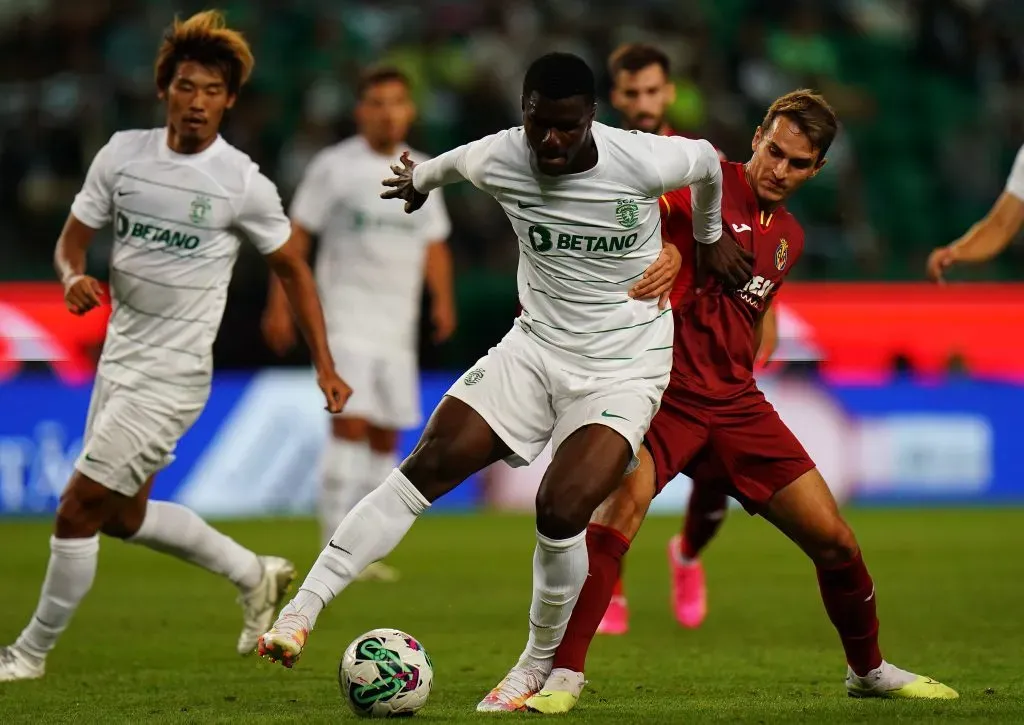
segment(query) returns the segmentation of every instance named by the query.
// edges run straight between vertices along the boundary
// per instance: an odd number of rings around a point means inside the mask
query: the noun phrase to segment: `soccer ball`
[[[399,630],[384,628],[371,630],[359,636],[347,647],[340,662],[338,676],[342,695],[356,714],[365,717],[389,717],[414,715],[425,704],[433,684],[433,667],[428,654],[421,644],[411,636]]]

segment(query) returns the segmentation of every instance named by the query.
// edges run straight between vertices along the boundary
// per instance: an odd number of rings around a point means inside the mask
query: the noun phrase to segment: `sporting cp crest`
[[[205,222],[207,215],[211,209],[211,203],[209,198],[205,196],[199,195],[192,202],[190,208],[190,220],[195,224],[200,224]]]
[[[627,199],[621,199],[616,201],[616,209],[615,211],[616,217],[622,227],[627,228],[631,228],[637,225],[639,221],[639,211],[637,203],[633,200]]]
[[[781,238],[775,253],[775,265],[778,270],[781,271],[785,268],[788,260],[788,242],[783,238]]]

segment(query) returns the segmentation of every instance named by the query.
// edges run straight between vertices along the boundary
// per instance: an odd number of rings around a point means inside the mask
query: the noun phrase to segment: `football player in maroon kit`
[[[618,579],[621,559],[639,529],[651,501],[661,487],[681,472],[689,474],[702,486],[730,494],[752,514],[760,514],[796,543],[814,562],[824,607],[839,635],[847,660],[846,688],[850,696],[945,699],[958,697],[954,690],[930,678],[902,670],[885,661],[879,649],[875,589],[852,530],[843,519],[830,490],[806,452],[757,387],[752,372],[762,319],[789,270],[800,258],[804,241],[803,229],[781,204],[824,166],[827,151],[838,129],[835,115],[823,97],[801,89],[775,100],[752,138],[753,155],[746,164],[723,162],[723,219],[744,248],[754,253],[753,277],[742,289],[730,290],[714,279],[698,279],[690,264],[682,268],[674,290],[676,338],[671,380],[640,452],[640,465],[595,513],[588,531],[589,574],[554,660],[553,668],[542,690],[524,701],[524,708],[550,714],[567,712],[575,706],[583,686],[585,656]],[[667,239],[680,246],[684,260],[701,252],[692,239],[689,190],[666,194]]]
[[[699,554],[716,534],[728,510],[727,496],[721,488],[697,484],[693,487],[680,533],[670,539],[667,552],[670,571],[672,607],[677,620],[683,627],[696,628],[703,622],[708,607],[705,577]],[[659,135],[692,135],[674,130],[666,120],[666,110],[675,101],[675,87],[670,78],[669,58],[662,50],[650,45],[635,43],[620,46],[608,58],[608,71],[612,84],[609,100],[622,116],[625,127]],[[620,573],[607,608],[597,630],[599,634],[619,635],[628,632],[628,605]],[[776,329],[774,313],[769,306],[761,321],[762,334],[757,356],[766,362],[776,346]],[[663,229],[668,229],[671,214],[663,202]],[[720,156],[725,162],[726,156],[720,151]]]

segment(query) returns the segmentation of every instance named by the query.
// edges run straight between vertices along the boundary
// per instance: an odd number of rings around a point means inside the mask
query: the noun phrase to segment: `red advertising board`
[[[57,283],[18,282],[14,283],[0,283],[0,380],[18,372],[26,362],[48,363],[60,378],[71,383],[84,382],[92,376],[99,349],[103,341],[110,309],[107,304],[82,316],[75,316],[68,311],[64,303],[62,286]]]
[[[785,344],[818,353],[825,371],[840,376],[872,376],[892,371],[895,356],[904,356],[915,370],[926,373],[942,373],[955,355],[971,374],[1024,381],[1024,284],[955,284],[936,286],[924,283],[790,283],[780,293],[777,303],[780,313],[780,337],[786,336]]]
[[[787,283],[776,302],[780,323],[780,343],[777,357],[786,360],[821,360],[823,370],[830,375],[871,379],[892,372],[894,358],[902,355],[916,371],[941,374],[956,355],[973,375],[1024,381],[1024,284],[953,284],[941,287],[920,283]],[[110,311],[107,305],[79,318],[66,311],[59,283],[0,283],[0,378],[13,374],[27,361],[46,361],[63,380],[82,381],[91,375]]]

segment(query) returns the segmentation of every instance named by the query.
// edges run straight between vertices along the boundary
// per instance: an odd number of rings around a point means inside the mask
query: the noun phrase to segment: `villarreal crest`
[[[781,271],[785,268],[788,260],[788,242],[782,237],[775,252],[775,265],[778,270]]]

